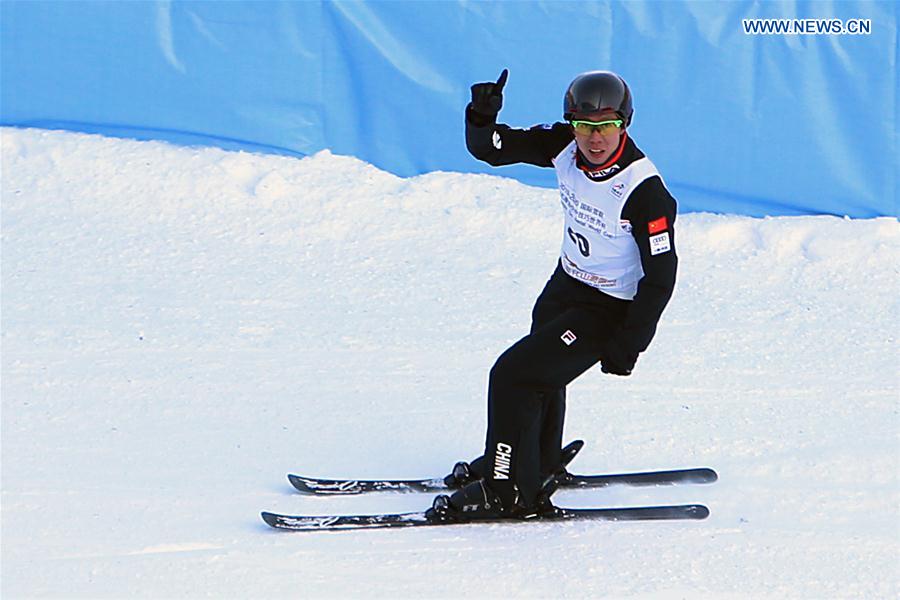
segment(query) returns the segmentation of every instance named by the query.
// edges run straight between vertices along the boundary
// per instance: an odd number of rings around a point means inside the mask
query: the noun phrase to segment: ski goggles
[[[622,119],[615,119],[598,122],[577,120],[571,120],[570,123],[573,127],[575,132],[582,135],[591,135],[594,131],[598,131],[602,135],[608,135],[618,131],[622,126],[624,122]]]

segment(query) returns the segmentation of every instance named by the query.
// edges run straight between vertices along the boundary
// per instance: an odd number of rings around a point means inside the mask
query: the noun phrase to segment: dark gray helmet
[[[570,120],[575,113],[590,113],[610,109],[618,113],[625,121],[626,125],[630,124],[633,113],[632,98],[631,93],[625,81],[618,75],[609,71],[590,71],[579,75],[574,79],[567,89],[564,100],[564,120]]]

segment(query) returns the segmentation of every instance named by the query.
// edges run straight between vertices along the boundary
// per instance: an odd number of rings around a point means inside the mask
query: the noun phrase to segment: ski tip
[[[293,487],[298,491],[302,493],[313,493],[313,490],[310,489],[304,480],[304,479],[296,475],[288,474],[287,476],[288,480]]]
[[[277,516],[272,513],[263,511],[261,513],[261,517],[269,526],[273,527],[277,527]]]
[[[294,488],[296,490],[302,494],[315,494],[319,493],[317,490],[310,486],[310,481],[299,475],[288,474],[288,480]]]

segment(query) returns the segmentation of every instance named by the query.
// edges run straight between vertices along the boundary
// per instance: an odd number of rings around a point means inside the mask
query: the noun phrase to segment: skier
[[[561,455],[566,385],[599,362],[603,373],[627,377],[655,334],[657,323],[673,291],[677,266],[674,233],[676,204],[655,167],[627,134],[633,115],[631,90],[620,76],[608,71],[592,71],[576,76],[564,96],[564,122],[518,130],[496,122],[508,73],[505,68],[496,82],[478,83],[471,87],[472,99],[465,110],[467,147],[473,156],[494,166],[522,163],[555,168],[564,216],[563,242],[559,262],[533,307],[530,333],[500,355],[490,372],[488,395],[488,422],[485,454],[471,463],[458,462],[446,483],[459,489],[450,496],[437,496],[429,516],[434,519],[462,521],[503,518],[528,518],[555,510],[549,499],[560,476],[565,476]]]

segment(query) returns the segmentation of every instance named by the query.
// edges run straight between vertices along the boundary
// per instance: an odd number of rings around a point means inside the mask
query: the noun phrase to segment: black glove
[[[502,91],[508,77],[508,69],[504,69],[497,81],[493,82],[478,83],[471,86],[472,99],[471,108],[478,118],[477,120],[485,124],[494,121],[502,106]]]
[[[637,354],[632,353],[627,350],[613,338],[607,342],[601,358],[601,372],[621,376],[629,376],[634,368],[637,358]]]

